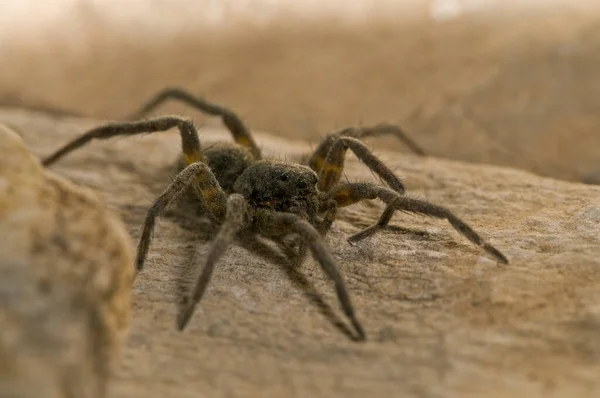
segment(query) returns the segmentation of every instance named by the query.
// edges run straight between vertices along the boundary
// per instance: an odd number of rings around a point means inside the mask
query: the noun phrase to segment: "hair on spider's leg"
[[[54,163],[71,152],[84,146],[94,140],[103,140],[119,136],[129,136],[159,132],[163,132],[175,127],[179,129],[182,142],[182,149],[187,164],[204,160],[201,150],[199,138],[197,130],[192,120],[187,118],[183,118],[178,116],[164,116],[146,120],[131,122],[117,122],[105,124],[97,127],[90,130],[68,143],[58,150],[44,159],[41,163],[46,167]]]
[[[256,160],[261,159],[261,152],[254,139],[249,129],[238,115],[229,108],[213,103],[203,98],[195,96],[180,88],[167,88],[157,94],[140,108],[137,112],[132,115],[131,119],[139,119],[169,99],[178,100],[208,115],[220,117],[225,125],[231,133],[235,141],[240,145],[249,149]]]
[[[245,226],[247,211],[245,199],[240,194],[231,194],[227,200],[227,207],[225,219],[216,237],[210,247],[204,267],[197,279],[194,287],[179,313],[177,321],[177,326],[180,331],[184,329],[188,323],[198,303],[201,299],[211,278],[215,265],[218,260],[224,253],[233,240],[236,234]]]
[[[197,183],[205,205],[214,218],[220,219],[224,216],[225,208],[226,195],[222,190],[213,174],[205,163],[198,162],[190,165],[185,168],[177,175],[172,183],[168,187],[154,202],[148,211],[144,222],[140,239],[137,250],[136,267],[138,271],[142,270],[148,251],[151,241],[156,219],[176,198],[186,191],[190,184]]]
[[[355,242],[373,234],[388,224],[396,210],[416,213],[446,220],[460,233],[473,243],[479,246],[489,254],[504,264],[508,264],[508,260],[504,254],[487,242],[467,224],[446,208],[421,200],[402,195],[388,188],[368,183],[353,183],[339,185],[333,188],[329,194],[337,202],[340,207],[351,205],[362,200],[379,199],[385,203],[387,207],[377,223],[354,235],[349,238],[350,242]]]
[[[327,248],[323,239],[319,233],[310,223],[291,213],[283,213],[267,210],[260,210],[255,217],[255,223],[260,233],[268,237],[273,236],[280,236],[283,234],[291,232],[296,233],[304,239],[308,245],[315,259],[319,264],[325,273],[334,283],[337,295],[343,311],[350,321],[357,334],[356,339],[361,341],[365,340],[366,336],[362,325],[356,316],[352,303],[343,278],[333,257]]]
[[[399,177],[375,155],[370,150],[361,140],[347,136],[339,136],[334,142],[324,162],[319,175],[319,189],[324,192],[328,191],[339,182],[343,170],[346,153],[350,148],[359,160],[360,160],[394,190],[399,193],[404,193],[405,189],[403,184]]]

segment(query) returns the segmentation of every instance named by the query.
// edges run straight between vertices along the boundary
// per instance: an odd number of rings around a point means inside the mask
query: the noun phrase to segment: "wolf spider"
[[[327,276],[333,280],[342,309],[354,327],[358,340],[365,340],[365,332],[356,315],[343,278],[335,261],[325,243],[324,238],[335,219],[337,209],[370,199],[379,199],[387,205],[377,223],[347,238],[350,243],[361,240],[387,226],[395,211],[411,212],[448,220],[456,230],[502,263],[509,263],[501,252],[485,241],[469,226],[446,208],[404,195],[405,188],[400,179],[380,160],[375,156],[360,139],[388,134],[398,137],[417,153],[424,154],[397,126],[385,124],[358,128],[349,128],[327,135],[304,164],[262,158],[261,152],[248,128],[232,110],[190,95],[179,89],[167,89],[147,103],[135,116],[136,121],[116,122],[96,127],[70,142],[43,161],[44,166],[49,166],[70,152],[85,145],[92,140],[165,131],[177,126],[181,137],[183,157],[186,164],[168,187],[153,203],[147,213],[137,251],[136,269],[141,270],[147,255],[156,219],[172,201],[190,188],[195,188],[199,206],[220,228],[209,250],[204,267],[178,316],[178,330],[183,330],[188,323],[210,280],[215,264],[238,234],[244,231],[264,237],[282,245],[286,238],[294,236],[302,242],[292,253],[302,260],[308,248]],[[207,114],[220,117],[236,143],[221,143],[202,151],[197,129],[191,119],[175,116],[163,116],[140,121],[139,118],[168,99],[177,99]],[[370,183],[340,183],[346,153],[349,149],[390,187]]]

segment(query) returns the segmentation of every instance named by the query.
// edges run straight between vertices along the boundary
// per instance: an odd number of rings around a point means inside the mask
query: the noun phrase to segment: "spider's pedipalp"
[[[330,192],[331,197],[338,202],[338,206],[342,207],[356,203],[362,200],[379,199],[384,202],[387,206],[379,220],[376,224],[350,237],[349,242],[355,242],[371,235],[387,225],[396,210],[416,213],[446,220],[460,233],[472,242],[482,248],[488,253],[504,264],[508,264],[508,259],[497,249],[487,242],[467,224],[446,208],[421,200],[402,195],[388,188],[368,183],[349,183],[336,186]]]
[[[366,336],[362,325],[356,316],[354,309],[343,278],[333,257],[327,248],[323,239],[317,230],[308,222],[295,214],[278,212],[267,210],[261,210],[256,213],[254,224],[258,232],[268,237],[278,237],[291,232],[298,234],[306,243],[310,249],[315,259],[319,264],[325,273],[334,283],[339,301],[343,310],[355,329],[357,334],[357,340],[365,340]]]
[[[172,99],[180,101],[208,115],[221,117],[224,124],[232,134],[236,143],[250,150],[256,160],[261,159],[261,152],[253,138],[251,132],[238,115],[230,109],[226,107],[212,103],[203,98],[194,96],[180,88],[167,88],[160,92],[140,108],[137,112],[132,115],[131,119],[139,119],[166,101]]]
[[[129,136],[159,132],[163,132],[175,127],[179,129],[182,142],[182,149],[187,165],[204,159],[201,150],[200,142],[197,130],[192,120],[177,116],[164,116],[146,120],[131,122],[114,122],[103,125],[90,130],[68,143],[58,150],[44,159],[41,163],[46,167],[54,163],[66,155],[75,150],[84,146],[95,139],[99,140],[103,140],[119,136]]]
[[[317,224],[316,228],[322,236],[326,236],[335,220],[337,214],[338,202],[332,199],[329,198],[325,199],[321,199],[319,208],[319,212],[322,214],[322,220]]]
[[[225,213],[225,204],[226,196],[220,187],[215,177],[207,165],[201,162],[197,162],[188,166],[180,172],[169,186],[155,201],[149,209],[143,226],[142,233],[138,247],[136,265],[138,271],[142,269],[150,245],[156,217],[160,215],[166,208],[171,203],[189,187],[192,183],[198,183],[199,190],[203,197],[203,202],[207,209],[215,219],[221,219]]]
[[[315,228],[323,238],[327,235],[330,230],[332,225],[336,218],[337,212],[337,202],[331,199],[327,199],[320,203],[319,208],[319,212],[323,215],[315,220]],[[302,241],[299,246],[298,250],[293,259],[296,265],[302,264],[306,256],[307,248],[306,242]]]
[[[240,194],[232,194],[227,199],[227,208],[224,222],[220,229],[209,250],[205,265],[196,282],[190,294],[180,310],[177,321],[177,326],[179,330],[183,330],[188,323],[197,305],[201,299],[211,278],[214,267],[219,258],[222,256],[235,237],[235,234],[243,228],[246,221],[247,211],[247,207],[245,199]]]

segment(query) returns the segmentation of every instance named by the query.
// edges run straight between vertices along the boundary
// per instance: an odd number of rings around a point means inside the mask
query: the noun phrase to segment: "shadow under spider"
[[[435,240],[434,235],[431,233],[425,230],[417,228],[412,228],[396,225],[391,225],[389,224],[381,228],[381,231],[388,231],[400,235],[407,235],[413,238],[422,240],[425,239],[431,240]],[[353,219],[347,219],[353,226],[361,230],[367,227],[371,226],[371,224],[363,220]]]
[[[311,303],[316,306],[320,313],[340,331],[352,340],[357,340],[357,338],[347,325],[336,315],[329,304],[327,304],[315,289],[313,284],[303,274],[298,271],[298,264],[294,263],[288,256],[285,256],[276,249],[252,235],[243,235],[238,238],[238,242],[240,246],[253,253],[258,255],[267,261],[275,264],[281,268],[292,282],[295,287],[302,291]]]
[[[351,340],[358,340],[353,332],[336,314],[330,305],[326,303],[308,279],[298,270],[299,264],[291,257],[292,251],[284,253],[251,233],[240,233],[234,244],[241,247],[282,269],[295,287],[299,289],[310,302],[334,326]],[[194,233],[194,237],[189,240],[199,244],[209,244],[219,231],[219,226],[211,222],[206,218],[199,215],[195,217],[188,207],[191,203],[184,200],[165,213],[164,217],[172,220],[184,229]],[[189,284],[195,277],[203,263],[203,258],[198,253],[197,246],[191,246],[185,250],[185,257],[189,259],[183,266],[177,266],[178,271],[175,279],[176,289],[176,301],[179,310],[186,305],[189,292]]]
[[[394,225],[386,225],[382,230],[404,235],[411,235],[415,237],[424,238],[429,238],[429,239],[433,238],[432,234],[426,231],[421,229],[417,229]]]

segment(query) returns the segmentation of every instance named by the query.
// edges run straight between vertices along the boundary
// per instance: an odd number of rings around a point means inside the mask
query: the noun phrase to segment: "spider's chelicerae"
[[[156,217],[160,215],[170,203],[190,187],[196,189],[199,206],[220,228],[209,250],[204,267],[179,314],[177,322],[180,330],[184,329],[208,285],[216,262],[239,233],[253,233],[281,244],[291,235],[301,239],[302,245],[293,254],[301,260],[308,249],[334,284],[342,309],[351,322],[360,340],[366,339],[363,327],[357,318],[342,275],[324,240],[325,236],[335,219],[337,209],[365,200],[378,199],[387,205],[378,222],[350,237],[348,242],[356,242],[387,226],[396,210],[412,212],[448,220],[456,230],[501,262],[508,263],[507,259],[501,252],[485,241],[469,226],[446,208],[404,195],[405,189],[400,179],[366,147],[361,138],[388,134],[396,136],[418,153],[424,153],[395,125],[382,124],[371,127],[349,128],[328,135],[304,164],[264,159],[249,130],[237,115],[229,109],[192,96],[179,89],[170,89],[162,92],[144,106],[134,117],[135,121],[111,123],[94,128],[66,145],[43,161],[45,167],[92,140],[165,131],[175,127],[180,131],[185,166],[168,187],[156,200],[147,212],[137,252],[137,269],[141,270],[148,252]],[[235,143],[221,143],[203,151],[196,126],[190,119],[176,116],[163,116],[140,121],[141,116],[168,99],[180,100],[210,115],[219,116],[233,136]],[[340,182],[346,153],[349,149],[389,187],[369,183]]]

